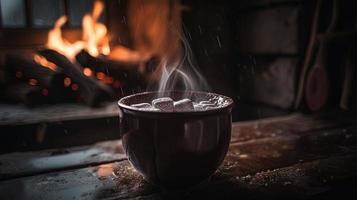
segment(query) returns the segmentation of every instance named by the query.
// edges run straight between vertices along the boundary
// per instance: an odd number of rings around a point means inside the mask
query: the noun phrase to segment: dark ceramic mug
[[[128,158],[131,163],[144,177],[149,182],[167,188],[183,188],[195,185],[205,180],[212,175],[222,162],[227,152],[230,140],[231,132],[231,111],[233,102],[231,98],[212,93],[200,92],[184,92],[173,91],[164,93],[152,92],[147,92],[130,95],[119,100],[121,134],[124,149]],[[131,105],[145,102],[149,103],[159,96],[171,97],[175,101],[185,98],[189,98],[195,102],[207,100],[213,97],[221,97],[227,102],[224,106],[210,110],[200,111],[178,112],[168,112],[146,111],[137,109],[129,106]]]

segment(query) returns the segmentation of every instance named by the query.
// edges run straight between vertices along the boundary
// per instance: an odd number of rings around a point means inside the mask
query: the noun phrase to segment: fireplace
[[[99,111],[101,117],[115,123],[116,109],[113,102],[124,96],[144,91],[155,91],[161,88],[181,90],[196,90],[216,92],[232,97],[237,103],[233,110],[233,120],[244,120],[286,114],[296,110],[317,112],[337,108],[355,110],[354,83],[355,72],[353,65],[355,35],[352,30],[354,15],[348,2],[335,5],[334,1],[323,3],[293,1],[289,2],[226,2],[154,1],[121,1],[87,0],[83,1],[1,0],[0,64],[1,86],[2,125],[9,131],[14,130],[21,135],[23,131],[18,127],[31,125],[32,129],[25,129],[36,135],[41,123],[46,122],[41,115],[48,115],[49,110],[56,110],[52,122],[88,119],[94,119],[88,110],[92,110],[95,117]],[[319,62],[326,63],[327,79],[317,70],[317,74],[311,73],[315,57],[321,57]],[[315,38],[324,42],[324,51],[319,53],[317,49],[319,45]],[[69,110],[73,105],[75,109],[69,113],[82,113],[74,117],[61,110]],[[115,133],[109,133],[108,138],[114,137]],[[58,133],[66,135],[60,127]],[[25,119],[32,114],[33,120]],[[343,65],[339,70],[334,65]],[[182,70],[186,76],[180,75]]]
[[[150,77],[144,74],[146,71],[155,67],[155,57],[158,52],[158,47],[149,47],[153,49],[146,49],[145,45],[141,40],[141,48],[135,49],[127,33],[134,26],[122,21],[127,17],[128,12],[118,9],[124,6],[134,10],[139,6],[134,3],[123,3],[108,1],[56,1],[52,2],[42,1],[2,1],[3,17],[2,39],[3,51],[1,59],[4,67],[2,83],[5,87],[3,96],[11,101],[16,101],[30,106],[43,103],[52,103],[81,102],[90,106],[97,106],[103,102],[114,99],[143,90]],[[16,9],[23,14],[23,18],[12,16],[11,9]],[[162,38],[167,34],[163,33],[157,37]],[[140,36],[136,36],[138,41],[140,44]],[[145,31],[137,30],[139,34]],[[48,8],[54,12],[47,12]],[[10,92],[15,90],[21,92]],[[168,5],[164,5],[168,10]]]

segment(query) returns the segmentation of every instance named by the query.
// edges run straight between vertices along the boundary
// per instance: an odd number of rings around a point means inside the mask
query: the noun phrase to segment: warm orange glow
[[[128,62],[144,62],[148,60],[151,56],[151,53],[148,51],[147,53],[143,53],[145,52],[140,53],[137,51],[132,50],[127,48],[123,46],[118,46],[120,45],[113,47],[109,55],[109,56],[111,59],[123,61]]]
[[[71,88],[73,91],[77,91],[79,88],[78,84],[72,84]]]
[[[35,79],[29,79],[28,83],[33,86],[37,85],[38,83],[39,82]]]
[[[182,56],[182,32],[181,13],[183,8],[179,1],[171,1],[149,0],[144,1],[140,0],[130,0],[128,3],[128,24],[130,35],[132,39],[134,48],[139,55],[146,59],[155,56],[160,59],[164,58],[168,64],[177,62]],[[152,80],[160,80],[164,65],[159,65],[154,72],[150,74],[148,78]],[[116,49],[114,53],[114,47],[110,57],[114,58],[116,57],[121,57],[123,49]],[[143,72],[145,71],[141,67],[138,71]],[[132,56],[134,54],[128,54]]]
[[[70,43],[64,39],[62,37],[61,27],[65,24],[67,20],[67,16],[62,16],[56,21],[53,29],[49,31],[47,44],[45,45],[49,48],[57,51],[64,55],[71,60],[74,60],[76,54],[84,47],[84,43],[82,41],[78,41],[74,43]]]
[[[112,77],[108,76],[107,75],[103,81],[105,84],[111,85],[114,81],[114,79]]]
[[[44,57],[37,54],[35,54],[34,57],[34,61],[43,66],[51,69],[55,71],[57,68],[57,66],[53,63],[49,61]]]
[[[97,56],[100,54],[108,55],[110,52],[109,43],[109,39],[107,35],[107,29],[105,25],[98,22],[98,20],[104,8],[104,5],[102,1],[97,0],[94,4],[93,10],[91,14],[86,14],[83,18],[82,23],[83,35],[82,40],[71,43],[66,40],[62,37],[62,33],[61,28],[67,22],[67,17],[65,16],[60,17],[56,22],[53,29],[49,31],[47,44],[46,45],[48,48],[53,49],[59,52],[64,55],[71,60],[74,60],[76,55],[80,50],[85,49],[93,56]]]
[[[105,25],[101,23],[98,22],[100,16],[103,11],[104,7],[104,5],[102,1],[95,1],[92,13],[88,14],[83,17],[82,25],[83,31],[83,39],[86,44],[86,49],[90,55],[94,56],[98,56],[100,54],[108,55],[110,52],[109,43],[109,39],[107,36],[107,29]]]
[[[64,78],[64,85],[65,87],[69,87],[71,84],[71,79],[69,77],[65,77],[67,78]]]
[[[93,73],[91,69],[89,68],[84,68],[83,71],[84,75],[88,76],[92,76]]]
[[[101,164],[103,165],[99,165],[98,168],[97,173],[98,177],[105,177],[113,174],[113,165],[111,164]]]
[[[72,43],[63,38],[61,29],[66,23],[68,17],[62,16],[56,21],[53,28],[49,32],[46,47],[55,50],[64,55],[72,61],[75,61],[75,57],[81,50],[85,50],[92,56],[106,55],[111,59],[136,64],[132,65],[122,65],[130,67],[134,66],[138,68],[138,73],[144,73],[146,69],[144,63],[154,56],[160,59],[164,58],[174,63],[180,58],[182,53],[181,32],[181,15],[182,7],[179,1],[170,1],[150,0],[146,1],[138,0],[134,0],[128,1],[128,22],[128,28],[132,41],[134,50],[117,44],[110,49],[109,42],[109,35],[107,27],[98,21],[104,9],[104,0],[95,0],[92,11],[83,16],[82,23],[82,38]],[[102,72],[96,73],[88,69],[83,69],[83,73],[87,76],[93,76],[105,83],[111,85],[116,88],[122,87],[121,83],[115,81],[112,77],[108,77]],[[146,78],[153,80],[159,80],[162,73],[162,64]]]
[[[97,72],[96,75],[97,79],[99,80],[103,80],[107,77],[106,76],[103,72]]]

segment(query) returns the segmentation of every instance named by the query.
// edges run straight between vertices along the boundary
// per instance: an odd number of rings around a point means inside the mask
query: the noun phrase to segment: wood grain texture
[[[103,163],[108,163],[116,161],[125,160],[126,158],[125,154],[123,151],[121,141],[115,140],[114,141],[102,142],[92,145],[58,149],[50,149],[41,151],[25,152],[19,152],[0,155],[0,180],[9,179],[38,174],[43,174],[49,172],[58,171],[66,169],[81,168],[93,165],[97,165]]]
[[[269,198],[267,199],[282,198],[307,199],[315,198],[320,199],[336,198],[342,194],[353,194],[356,183],[357,174],[355,170],[357,166],[357,125],[352,122],[355,120],[343,120],[342,124],[339,119],[332,122],[318,118],[298,114],[274,119],[260,120],[258,128],[255,128],[257,121],[235,123],[233,127],[233,141],[223,164],[212,177],[201,184],[187,190],[171,191],[163,190],[148,183],[141,176],[126,160],[64,170],[57,170],[52,172],[19,178],[0,181],[0,199],[59,199],[63,198],[90,199],[235,199],[239,198],[252,199]],[[280,129],[281,133],[273,134]],[[263,132],[257,135],[256,131]],[[244,139],[239,140],[240,136]]]
[[[48,106],[44,105],[40,107],[31,109],[27,109],[26,107],[20,105],[16,105],[0,104],[0,125],[16,125],[33,124],[47,122],[54,122],[70,120],[83,119],[91,119],[103,117],[114,117],[118,116],[118,109],[116,102],[106,103],[103,107],[91,108],[87,106],[78,104],[68,104],[56,105]]]

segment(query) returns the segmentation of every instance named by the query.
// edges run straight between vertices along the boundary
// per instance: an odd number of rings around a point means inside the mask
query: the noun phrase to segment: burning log
[[[83,50],[76,55],[76,59],[82,66],[90,68],[96,75],[97,79],[101,79],[100,75],[104,73],[107,76],[114,79],[110,82],[105,82],[111,85],[115,89],[120,88],[123,93],[131,93],[132,89],[141,88],[145,87],[146,82],[144,77],[137,70],[142,67],[146,68],[154,59],[149,60],[145,63],[141,63],[139,62],[135,63],[131,62],[122,62],[115,60],[109,59],[105,57],[94,57],[90,55],[87,51]],[[120,85],[116,85],[119,81]]]
[[[109,76],[113,76],[114,78],[126,83],[127,84],[131,86],[131,88],[135,88],[134,84],[135,85],[139,85],[144,82],[143,81],[138,72],[137,69],[139,69],[140,65],[139,63],[127,63],[114,60],[108,59],[104,57],[94,57],[90,55],[87,51],[83,50],[81,52],[76,55],[76,60],[83,66],[91,68],[95,73],[100,73],[100,72],[104,73]]]
[[[41,104],[47,102],[48,98],[47,99],[48,90],[44,89],[42,89],[38,86],[32,85],[25,83],[19,82],[21,83],[9,84],[5,87],[5,88],[3,92],[3,98],[6,100],[10,100],[25,104],[27,106],[32,106]]]
[[[107,86],[97,81],[92,77],[86,76],[83,72],[82,67],[72,62],[63,55],[54,50],[47,49],[39,51],[39,53],[51,62],[55,63],[59,67],[63,70],[64,73],[68,76],[75,82],[78,84],[80,94],[82,98],[88,105],[93,106],[97,106],[103,101],[112,99],[114,95],[112,90]]]
[[[59,100],[64,98],[64,85],[65,75],[59,71],[55,71],[36,62],[31,58],[22,55],[17,54],[7,55],[5,61],[5,66],[8,73],[6,77],[7,81],[19,79],[23,80],[27,82],[31,85],[38,85],[42,88],[46,89],[51,92],[51,95],[53,99]]]
[[[105,57],[95,57],[90,55],[87,51],[83,50],[76,55],[76,60],[83,66],[85,66],[93,68],[93,70],[105,72],[118,71],[120,70],[124,73],[128,73],[133,71],[139,68],[139,63],[125,62],[121,62],[116,60],[112,60]]]

